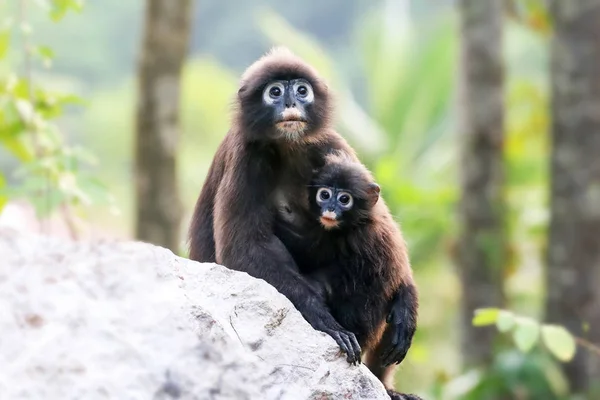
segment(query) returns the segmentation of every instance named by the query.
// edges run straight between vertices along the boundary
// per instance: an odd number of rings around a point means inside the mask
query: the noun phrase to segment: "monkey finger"
[[[389,347],[385,349],[381,356],[381,360],[388,358],[390,354],[394,352],[400,340],[400,332],[397,332],[397,331],[392,334],[391,343]]]
[[[389,347],[391,348],[387,349],[383,352],[382,353],[380,357],[381,364],[384,366],[386,366],[390,355],[393,353],[394,349],[394,347]]]
[[[395,312],[392,317],[392,322],[396,325],[400,325],[404,322],[406,317],[405,318],[404,312]]]
[[[327,333],[329,333],[334,339],[337,343],[340,348],[341,348],[342,352],[346,354],[347,360],[350,363],[354,363],[354,354],[351,350],[351,344],[349,340],[345,336],[343,333],[336,331],[331,331]]]
[[[396,346],[400,340],[401,333],[399,329],[397,327],[396,330],[395,334],[392,335],[392,346]]]
[[[353,347],[353,353],[355,361],[355,365],[358,365],[362,363],[361,356],[361,349],[354,335],[352,333],[349,337]]]
[[[361,362],[361,354],[362,350],[357,340],[356,336],[352,332],[348,332],[348,335],[352,345],[352,347],[354,350],[355,359],[356,359],[358,364],[362,363]]]
[[[396,356],[394,361],[392,361],[392,363],[399,364],[404,360],[407,354],[407,352],[408,351],[404,350],[401,352]]]
[[[400,363],[405,357],[407,353],[408,349],[406,346],[396,346],[391,352],[387,354],[387,356],[383,361],[384,366],[388,366],[395,363]]]
[[[346,347],[347,358],[348,362],[352,364],[356,364],[356,359],[354,351],[351,340],[350,339],[346,333],[340,333],[340,335]]]
[[[387,366],[397,361],[397,359],[398,355],[402,353],[403,349],[404,346],[391,346],[387,351],[383,353],[383,355],[381,359],[383,366]]]
[[[395,356],[396,352],[392,352],[382,361],[382,365],[385,367],[387,367],[396,362]]]

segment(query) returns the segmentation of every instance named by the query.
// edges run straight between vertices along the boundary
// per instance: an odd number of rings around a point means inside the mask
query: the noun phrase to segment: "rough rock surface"
[[[370,399],[389,399],[380,383],[363,365],[356,367],[347,363],[333,340],[324,334],[313,330],[286,298],[265,282],[214,264],[200,264],[174,255],[170,251],[143,243],[110,241],[98,242],[73,242],[61,239],[19,233],[15,230],[3,229],[0,233],[0,397],[6,399]]]

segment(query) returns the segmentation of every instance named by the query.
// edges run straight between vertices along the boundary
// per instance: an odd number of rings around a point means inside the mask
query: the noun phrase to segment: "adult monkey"
[[[190,228],[190,259],[202,262],[216,262],[232,269],[242,271],[268,282],[288,298],[314,328],[332,335],[351,363],[360,363],[360,347],[354,334],[344,329],[333,317],[327,308],[319,290],[301,274],[287,249],[273,232],[273,224],[278,213],[285,213],[287,220],[293,221],[297,207],[309,207],[304,188],[314,169],[323,166],[326,154],[335,150],[345,151],[356,159],[354,152],[341,136],[330,128],[331,103],[326,85],[312,68],[284,48],[275,48],[249,67],[242,76],[232,126],[216,153],[196,205]]]
[[[331,128],[332,103],[326,85],[313,68],[284,48],[276,48],[251,65],[242,76],[232,127],[217,150],[195,208],[190,229],[190,259],[202,262],[216,262],[232,269],[242,271],[268,282],[288,298],[314,328],[330,334],[346,354],[348,362],[359,363],[361,359],[361,349],[354,334],[340,325],[331,314],[319,287],[300,272],[288,250],[274,233],[274,223],[278,216],[292,225],[303,224],[298,219],[309,206],[305,185],[311,180],[313,173],[325,164],[327,156],[334,152],[343,152],[358,162],[355,152],[340,135]],[[395,398],[402,399],[401,394],[394,393]]]

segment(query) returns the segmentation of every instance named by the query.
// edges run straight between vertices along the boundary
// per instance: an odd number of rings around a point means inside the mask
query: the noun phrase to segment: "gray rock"
[[[143,243],[110,241],[96,242],[75,242],[2,229],[0,235],[0,399],[87,399],[383,399],[389,399],[382,385],[364,366],[350,366],[331,337],[312,329],[286,298],[265,282],[215,264],[200,264],[174,255],[168,250]]]

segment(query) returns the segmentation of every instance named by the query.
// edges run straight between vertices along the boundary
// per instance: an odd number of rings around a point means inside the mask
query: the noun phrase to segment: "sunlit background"
[[[460,198],[459,60],[460,34],[457,4],[449,0],[310,0],[291,2],[272,0],[233,1],[203,0],[194,3],[189,53],[182,72],[179,145],[177,155],[179,193],[184,208],[178,253],[185,256],[188,221],[215,151],[230,123],[230,109],[242,71],[274,44],[284,44],[314,66],[330,83],[337,97],[336,125],[376,176],[385,199],[406,236],[421,297],[419,329],[406,361],[398,369],[397,384],[401,391],[422,393],[428,399],[567,399],[568,387],[556,358],[540,343],[527,352],[520,351],[508,332],[484,369],[470,369],[462,363],[460,340],[463,330],[476,329],[459,318],[462,287],[455,260],[459,230],[458,205]],[[138,63],[142,42],[145,2],[140,0],[52,1],[0,1],[0,20],[9,30],[0,31],[0,80],[0,149],[1,225],[68,237],[86,238],[113,237],[135,239],[134,145]],[[505,114],[504,151],[506,209],[502,221],[507,230],[506,260],[501,277],[507,301],[500,306],[538,321],[544,319],[544,271],[549,215],[549,58],[551,23],[543,1],[515,1],[504,17],[503,61],[505,68],[504,95]],[[39,129],[38,141],[69,150],[47,170],[27,135]],[[28,120],[32,106],[9,100],[31,96],[48,101],[37,109],[41,121]],[[30,93],[27,82],[37,86]]]

